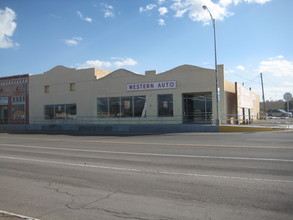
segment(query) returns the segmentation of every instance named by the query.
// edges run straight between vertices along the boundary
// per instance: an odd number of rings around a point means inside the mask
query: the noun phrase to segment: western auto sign
[[[177,86],[176,81],[162,81],[160,82],[153,82],[135,83],[127,84],[127,91],[136,91],[153,90],[172,89],[175,89]]]

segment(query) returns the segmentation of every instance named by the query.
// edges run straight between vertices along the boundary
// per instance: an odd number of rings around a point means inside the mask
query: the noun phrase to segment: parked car
[[[281,109],[272,109],[267,111],[269,117],[292,117],[292,113],[291,112],[287,112]]]

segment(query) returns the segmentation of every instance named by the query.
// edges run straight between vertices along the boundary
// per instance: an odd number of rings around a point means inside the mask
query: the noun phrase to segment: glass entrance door
[[[184,123],[212,123],[212,98],[211,93],[206,93],[200,94],[196,93],[198,94],[183,94],[184,106]]]
[[[8,106],[4,105],[0,105],[0,124],[7,124],[8,122]]]

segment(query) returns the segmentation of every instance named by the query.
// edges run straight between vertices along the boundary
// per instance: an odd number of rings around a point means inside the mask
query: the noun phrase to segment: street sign
[[[292,99],[292,94],[288,92],[289,93],[285,93],[283,96],[284,100],[288,102]]]

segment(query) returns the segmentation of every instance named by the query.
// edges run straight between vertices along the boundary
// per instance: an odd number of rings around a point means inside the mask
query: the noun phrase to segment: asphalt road
[[[293,219],[293,131],[279,132],[233,133],[199,133],[144,135],[89,136],[13,134],[0,133],[0,210],[46,220],[71,219],[116,220],[120,219],[149,220],[181,219],[216,220],[260,219],[269,220]]]

